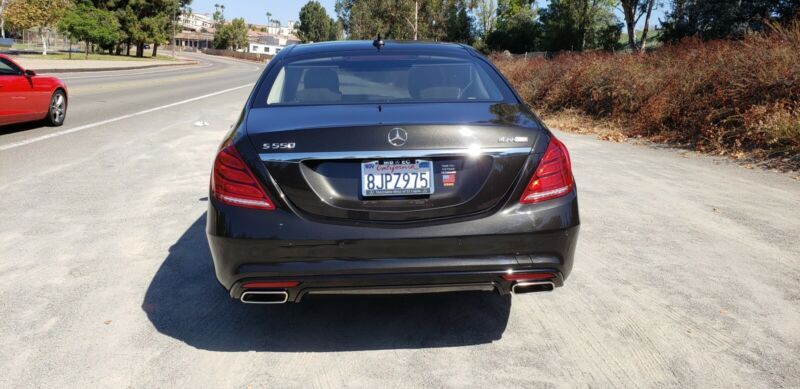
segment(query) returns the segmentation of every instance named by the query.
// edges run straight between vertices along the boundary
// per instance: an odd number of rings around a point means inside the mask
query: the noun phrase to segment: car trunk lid
[[[249,136],[277,187],[297,210],[311,216],[352,221],[405,222],[471,215],[493,209],[515,186],[532,146],[542,131],[537,121],[520,106],[508,104],[466,103],[402,104],[263,108],[251,110],[248,116],[247,128]],[[432,193],[425,195],[364,196],[363,164],[373,162],[381,164],[430,163],[432,175]],[[402,131],[402,142],[391,137]]]

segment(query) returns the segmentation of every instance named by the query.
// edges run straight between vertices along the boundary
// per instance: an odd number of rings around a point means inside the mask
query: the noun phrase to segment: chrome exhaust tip
[[[241,294],[240,300],[242,303],[251,304],[282,304],[288,302],[288,293],[285,291],[246,291]]]
[[[520,294],[540,292],[549,292],[554,290],[555,286],[553,282],[546,281],[542,282],[521,282],[515,283],[512,287],[512,294]]]

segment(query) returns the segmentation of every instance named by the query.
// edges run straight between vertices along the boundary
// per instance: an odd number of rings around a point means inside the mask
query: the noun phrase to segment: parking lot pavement
[[[584,387],[800,387],[800,183],[783,175],[740,168],[712,157],[682,157],[675,151],[600,141],[587,136],[558,133],[570,149],[579,192],[582,222],[575,267],[565,286],[552,293],[504,297],[488,294],[368,297],[313,297],[298,305],[254,306],[231,301],[215,280],[204,231],[209,176],[213,155],[222,137],[238,115],[250,88],[244,88],[0,151],[0,362],[0,387],[340,387],[344,386],[427,387],[457,386]],[[99,85],[83,85],[85,100],[128,99],[97,114],[96,120],[138,110],[209,93],[254,80],[258,72],[227,67],[224,77],[213,72],[206,80],[180,79],[168,88],[153,88],[153,103],[146,102],[147,92],[128,85],[105,92]],[[49,133],[51,129],[28,128],[0,135],[0,146]]]

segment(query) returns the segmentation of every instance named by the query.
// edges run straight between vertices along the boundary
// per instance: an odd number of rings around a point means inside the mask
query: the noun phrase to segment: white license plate
[[[433,163],[429,160],[416,160],[412,161],[377,161],[363,162],[361,166],[362,196],[392,196],[415,195],[429,195],[434,193],[433,174]]]

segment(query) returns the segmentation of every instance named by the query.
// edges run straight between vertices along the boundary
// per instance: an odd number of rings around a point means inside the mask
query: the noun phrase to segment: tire
[[[67,97],[63,90],[56,90],[51,97],[47,116],[45,119],[47,125],[55,127],[61,126],[64,122],[67,111]]]

